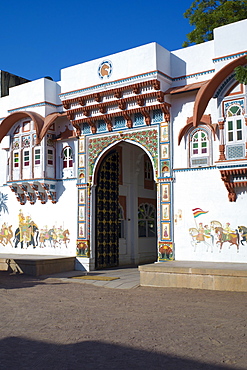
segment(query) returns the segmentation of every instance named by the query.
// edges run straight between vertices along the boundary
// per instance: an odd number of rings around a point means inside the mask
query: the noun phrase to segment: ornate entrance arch
[[[157,213],[156,209],[157,189],[155,182],[157,170],[154,165],[157,153],[154,149],[157,144],[156,131],[152,130],[153,135],[139,136],[141,143],[129,138],[125,140],[118,135],[114,135],[114,140],[100,140],[96,143],[92,158],[96,158],[91,169],[91,177],[93,193],[91,220],[91,238],[92,254],[95,260],[95,268],[103,268],[117,266],[152,262],[157,261]],[[144,220],[139,217],[141,206],[154,208],[153,220]],[[145,223],[145,233],[143,233],[143,223]],[[103,143],[108,144],[102,149]],[[146,148],[152,149],[151,154]]]

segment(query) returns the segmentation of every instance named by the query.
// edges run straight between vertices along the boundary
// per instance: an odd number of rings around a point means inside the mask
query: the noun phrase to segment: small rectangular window
[[[41,161],[40,160],[41,158],[40,153],[40,149],[35,149],[34,156],[35,165],[39,165]]]
[[[233,121],[228,121],[228,130],[231,131],[233,130]]]
[[[242,131],[237,131],[237,140],[242,140]]]
[[[48,148],[47,155],[47,161],[48,165],[53,165],[53,150],[49,149]]]
[[[20,153],[16,152],[14,154],[14,168],[18,168],[19,166],[19,154]]]
[[[29,166],[30,162],[30,156],[29,151],[24,151],[23,154],[23,163],[24,167],[25,167]]]

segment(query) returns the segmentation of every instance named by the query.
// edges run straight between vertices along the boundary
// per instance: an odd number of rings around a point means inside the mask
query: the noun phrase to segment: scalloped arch
[[[203,125],[209,128],[213,135],[213,136],[215,140],[216,128],[217,130],[217,125],[213,125],[211,122],[211,115],[203,115],[200,121],[200,125]],[[190,131],[193,126],[194,128],[193,121],[193,117],[189,117],[185,126],[180,130],[178,138],[178,145],[180,145],[182,138]]]

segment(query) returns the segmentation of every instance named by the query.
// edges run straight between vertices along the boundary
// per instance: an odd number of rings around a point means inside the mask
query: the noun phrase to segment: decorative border
[[[115,142],[124,140],[128,139],[135,142],[139,143],[146,148],[151,155],[153,159],[154,163],[154,167],[156,171],[156,176],[158,170],[157,166],[158,158],[158,133],[156,129],[150,129],[148,130],[143,130],[130,133],[124,133],[120,132],[119,134],[115,135],[92,138],[90,136],[88,143],[88,149],[89,155],[88,157],[89,175],[92,176],[94,165],[100,153],[111,144]]]
[[[238,58],[242,56],[247,54],[247,51],[243,52],[237,54],[233,54],[218,58],[213,59],[213,63],[215,63],[231,59]]]

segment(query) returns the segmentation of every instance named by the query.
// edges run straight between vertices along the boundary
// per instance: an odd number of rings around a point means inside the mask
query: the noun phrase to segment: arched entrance
[[[119,142],[102,155],[98,162],[94,175],[95,179],[95,209],[94,216],[95,234],[94,238],[95,252],[95,269],[118,266],[137,265],[144,263],[151,263],[157,261],[157,206],[156,201],[157,197],[154,176],[153,163],[148,154],[141,146],[125,141]]]

